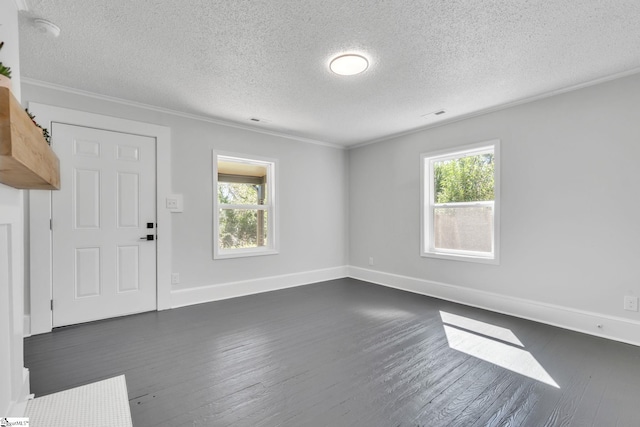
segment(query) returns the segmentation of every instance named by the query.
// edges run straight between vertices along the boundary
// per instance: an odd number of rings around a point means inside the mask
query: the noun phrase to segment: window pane
[[[434,243],[436,249],[442,249],[472,251],[492,253],[493,221],[493,209],[491,206],[473,207],[434,207]]]
[[[226,160],[218,159],[218,173],[226,175],[234,176],[259,177],[263,177],[267,175],[267,164],[259,164],[259,162],[248,160],[241,161],[243,160],[234,161],[233,159],[227,158]]]
[[[237,204],[266,204],[266,199],[268,168],[268,164],[258,164],[254,162],[226,160],[218,159],[218,199],[220,203]]]
[[[253,205],[264,204],[264,199],[260,199],[264,196],[264,185],[222,182],[218,182],[218,201],[222,204],[242,204]]]
[[[220,209],[219,214],[219,248],[223,249],[242,248],[256,248],[268,245],[267,238],[268,213],[266,210],[248,209]]]
[[[485,201],[494,201],[494,153],[487,153],[433,162],[434,184],[434,203],[442,203]]]

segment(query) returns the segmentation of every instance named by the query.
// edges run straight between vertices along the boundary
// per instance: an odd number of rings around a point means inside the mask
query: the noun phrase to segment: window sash
[[[489,154],[495,154],[493,148],[485,146],[481,148],[468,150],[463,150],[445,155],[429,157],[431,169],[435,163],[443,162],[463,158],[468,157],[472,157],[480,155]]]
[[[435,253],[458,254],[456,255],[484,258],[492,258],[495,251],[495,233],[491,232],[491,251],[478,251],[459,249],[444,248],[435,246],[435,238],[436,234],[435,229],[435,210],[441,208],[463,208],[467,207],[471,208],[478,207],[491,207],[491,214],[492,228],[495,227],[495,201],[479,201],[477,202],[464,202],[442,203],[432,203],[429,209],[430,218],[429,221],[430,226],[429,241],[429,252]]]
[[[428,169],[429,175],[429,200],[430,204],[435,204],[436,191],[435,190],[435,164],[468,157],[473,157],[488,154],[494,154],[494,162],[497,162],[495,158],[495,147],[490,147],[485,146],[476,149],[462,150],[444,155],[428,157],[424,156],[428,159],[429,165]],[[477,202],[452,202],[455,203],[479,203]],[[495,183],[494,181],[494,193],[495,191]]]
[[[218,203],[218,209],[244,210],[271,210],[271,206],[267,204],[262,205],[250,204],[224,204]]]
[[[492,200],[490,201],[483,201],[461,202],[437,203],[432,203],[432,206],[437,208],[440,207],[471,207],[494,206],[496,202]]]

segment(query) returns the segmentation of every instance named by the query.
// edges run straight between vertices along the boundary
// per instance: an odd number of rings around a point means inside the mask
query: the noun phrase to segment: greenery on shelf
[[[2,75],[8,78],[11,78],[11,68],[6,66],[1,62],[0,63],[0,75]],[[0,42],[0,51],[4,45],[4,42]]]
[[[43,127],[35,121],[35,115],[31,114],[28,109],[25,109],[26,113],[28,114],[35,126],[36,126],[42,130],[42,132],[43,136],[47,143],[47,144],[51,145],[51,140],[50,142],[51,136],[48,130],[48,129]]]

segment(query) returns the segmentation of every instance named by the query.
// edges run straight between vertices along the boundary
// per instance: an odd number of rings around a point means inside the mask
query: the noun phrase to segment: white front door
[[[156,240],[146,240],[148,235],[155,239],[156,214],[155,145],[154,138],[56,123],[52,123],[52,147],[60,159],[61,191],[52,191],[53,293],[53,327],[62,326],[152,310],[156,310]]]

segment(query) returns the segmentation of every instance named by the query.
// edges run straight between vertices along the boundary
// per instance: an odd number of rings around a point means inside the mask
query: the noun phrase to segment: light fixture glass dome
[[[347,76],[358,74],[364,72],[368,68],[369,64],[368,60],[364,56],[356,54],[344,54],[333,59],[330,64],[331,71],[337,74]]]

